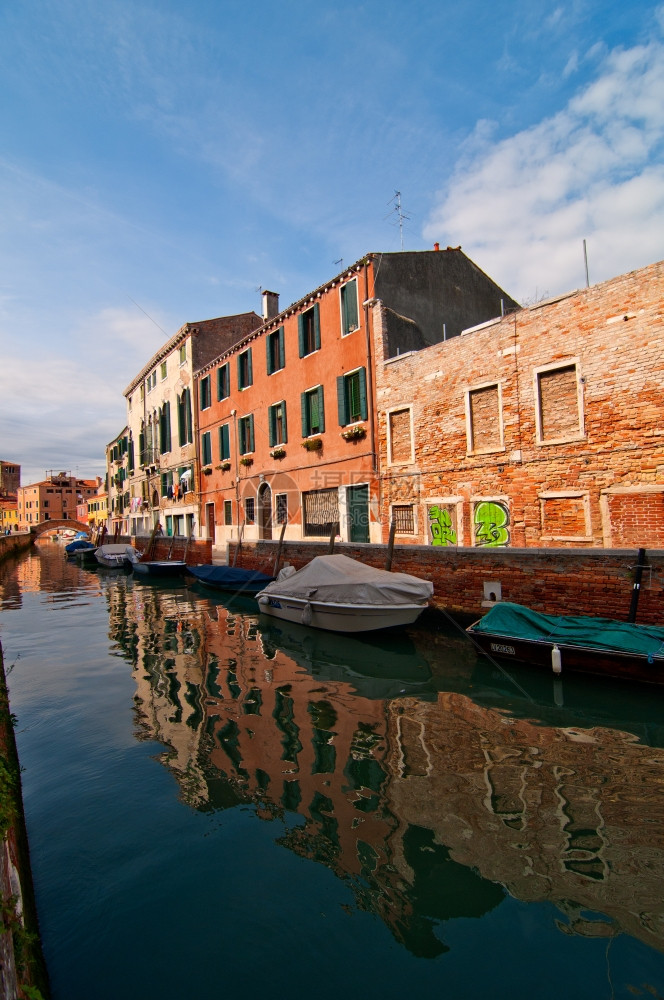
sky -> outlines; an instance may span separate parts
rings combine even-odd
[[[585,286],[584,239],[591,285],[664,258],[664,3],[518,0],[418,0],[341,0],[333,5],[307,0],[104,0],[7,0],[0,4],[0,459],[21,464],[23,485],[40,480],[49,469],[88,478],[105,473],[105,448],[126,422],[124,389],[157,349],[186,322],[261,309],[260,289],[277,291],[283,309],[368,252],[458,246],[522,305]]]

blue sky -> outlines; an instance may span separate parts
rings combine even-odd
[[[664,4],[526,0],[348,3],[182,0],[14,0],[0,6],[0,459],[21,462],[24,486],[53,468],[87,476],[104,473],[104,446],[125,425],[124,388],[157,348],[185,322],[260,308],[260,287],[279,292],[283,308],[368,251],[401,249],[393,195],[401,191],[404,250],[458,245],[521,303],[584,285],[583,242],[586,238],[592,284],[664,258]]]

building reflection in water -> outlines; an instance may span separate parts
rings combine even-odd
[[[536,717],[519,719],[495,705],[483,705],[465,691],[436,690],[429,665],[405,636],[363,640],[259,623],[253,602],[218,603],[198,596],[195,591],[136,586],[108,590],[112,639],[134,668],[137,736],[161,741],[166,747],[160,759],[177,778],[183,799],[197,810],[222,809],[250,803],[265,821],[280,819],[278,842],[296,853],[325,865],[351,886],[359,908],[378,914],[398,941],[416,955],[431,957],[446,951],[444,921],[458,917],[478,917],[498,906],[507,894],[523,901],[547,901],[556,905],[561,933],[609,938],[623,931],[662,951],[664,944],[662,881],[664,874],[664,753],[615,728],[542,724]]]

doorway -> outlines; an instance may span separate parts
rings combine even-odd
[[[347,503],[349,527],[349,542],[369,542],[370,538],[369,531],[369,489],[368,484],[348,487],[347,492]]]
[[[270,485],[264,482],[259,488],[258,493],[260,538],[272,540],[272,497]]]
[[[214,545],[215,539],[215,507],[214,503],[206,503],[205,508],[205,518],[207,537]]]

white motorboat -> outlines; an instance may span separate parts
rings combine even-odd
[[[112,543],[99,546],[95,551],[95,558],[99,564],[108,568],[121,568],[130,566],[137,562],[139,557],[135,549],[131,545],[119,543]]]
[[[344,555],[317,556],[299,571],[294,571],[292,567],[285,567],[274,582],[268,585],[257,595],[260,611],[276,618],[331,631],[348,633],[370,631],[409,624],[415,621],[425,608],[433,592],[433,585],[428,581],[406,574],[377,569]]]

